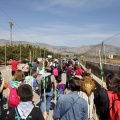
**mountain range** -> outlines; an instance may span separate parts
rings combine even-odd
[[[56,53],[69,54],[80,54],[85,52],[91,48],[91,46],[87,46],[75,47],[59,46],[54,46],[43,43],[36,43],[38,42],[32,43],[24,41],[12,41],[12,45],[16,45],[21,44],[25,45],[29,44],[34,46],[37,47],[48,49],[48,50]],[[0,46],[6,45],[4,44],[10,45],[10,44],[9,40],[1,39],[0,40]]]
[[[48,49],[48,50],[56,53],[67,54],[71,55],[72,54],[81,54],[85,53],[88,54],[86,53],[90,54],[95,55],[98,50],[101,50],[101,47],[103,50],[104,51],[108,54],[119,55],[120,55],[120,47],[115,46],[111,45],[105,45],[102,47],[102,44],[87,46],[74,47],[60,46],[54,46],[43,43],[36,43],[38,42],[32,43],[24,41],[12,41],[12,45],[16,45],[21,44],[25,45],[29,44],[34,46],[37,47]],[[10,45],[10,44],[9,40],[1,39],[0,40],[0,46],[6,45],[4,44]]]

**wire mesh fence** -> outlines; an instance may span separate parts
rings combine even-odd
[[[108,38],[108,39],[104,41],[99,44],[92,46],[91,49],[90,49],[84,53],[82,54],[81,59],[83,61],[99,62],[99,50],[101,55],[102,60],[102,64],[103,63],[107,64],[120,65],[120,33],[119,33],[115,35],[110,38]]]

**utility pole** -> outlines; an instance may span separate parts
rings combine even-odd
[[[13,23],[11,22],[9,22],[10,26],[10,45],[12,45],[12,29]]]
[[[105,62],[106,64],[106,53],[105,44],[103,44],[104,50]]]

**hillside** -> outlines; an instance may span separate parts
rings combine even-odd
[[[48,50],[56,53],[69,54],[81,54],[86,52],[89,51],[89,54],[95,54],[95,51],[101,50],[101,44],[89,46],[72,47],[62,46],[54,46],[43,43],[33,43],[22,41],[12,41],[13,46],[14,45],[21,44],[25,45],[29,44],[37,47],[44,48],[48,49]],[[120,55],[120,47],[115,46],[111,45],[105,45],[105,52],[111,54],[116,55]],[[2,46],[6,44],[9,45],[9,40],[0,39],[0,46]]]
[[[69,54],[79,54],[83,53],[91,48],[90,46],[75,47],[60,46],[54,46],[43,43],[33,43],[22,41],[12,41],[13,46],[14,45],[21,44],[25,45],[29,44],[37,47],[44,48],[45,48],[56,53]],[[2,46],[6,44],[9,45],[9,40],[0,39],[0,46]]]

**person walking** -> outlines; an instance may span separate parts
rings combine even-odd
[[[120,80],[118,76],[119,75],[114,74],[116,73],[110,72],[112,73],[107,74],[106,78],[106,82],[107,90],[105,88],[101,88],[100,91],[96,97],[95,96],[94,102],[96,106],[97,113],[99,117],[99,120],[112,120],[109,118],[109,114],[110,110],[109,107],[112,103],[112,100],[113,102],[115,97],[113,96],[115,95],[114,92],[118,88],[116,84],[115,86],[115,81],[117,81],[117,79],[120,83]],[[111,93],[110,97],[111,96],[110,98],[109,96],[110,92]],[[113,120],[117,120],[119,119],[115,119]],[[119,84],[118,85],[119,87]]]
[[[15,72],[18,68],[18,63],[15,58],[14,58],[12,62],[11,63],[12,75],[12,77],[15,73]]]
[[[37,57],[34,61],[33,65],[32,66],[32,70],[37,70],[37,68],[39,65],[39,60],[38,62]]]
[[[78,92],[80,91],[80,87],[81,83],[80,79],[76,77],[72,77],[69,81],[69,86],[71,91],[68,94],[64,95],[60,95],[54,109],[53,115],[53,119],[55,120],[59,120],[57,119],[62,120],[88,120],[88,106],[86,100],[80,97],[79,98]]]
[[[7,90],[8,91],[7,96],[8,100],[8,104],[10,108],[11,109],[17,106],[18,105],[17,102],[14,102],[13,104],[13,99],[12,98],[14,97],[11,97],[11,95],[14,96],[12,95],[14,94],[15,97],[15,92],[13,93],[13,88],[14,89],[17,90],[18,87],[22,84],[31,84],[31,83],[30,79],[25,79],[25,76],[23,71],[18,69],[17,71],[16,69],[14,76],[13,75],[13,79],[9,84]],[[19,101],[19,100],[15,100],[18,101]],[[15,98],[16,99],[16,96]]]
[[[80,65],[77,65],[76,68],[75,73],[74,73],[76,77],[80,77],[78,78],[82,79],[82,75],[84,71],[83,70]]]
[[[44,118],[40,109],[36,107],[35,108],[32,102],[33,96],[32,86],[31,88],[31,86],[27,84],[24,84],[18,87],[18,95],[20,98],[20,102],[17,107],[13,108],[15,109],[10,110],[9,114],[7,116],[6,120],[17,120],[15,119],[20,120],[30,120],[28,119],[33,120],[44,120]]]
[[[22,71],[24,72],[25,76],[28,76],[29,68],[28,62],[25,60],[24,59],[24,64],[22,66]]]
[[[66,75],[66,88],[70,88],[68,86],[68,83],[74,72],[73,73],[73,69],[72,64],[69,64],[68,68],[67,66]]]
[[[51,73],[47,72],[47,70],[45,70],[45,74],[44,72],[41,85],[41,103],[40,108],[44,116],[46,116],[45,119],[47,120],[49,113],[51,102],[51,100],[53,96],[52,84],[51,77]]]

